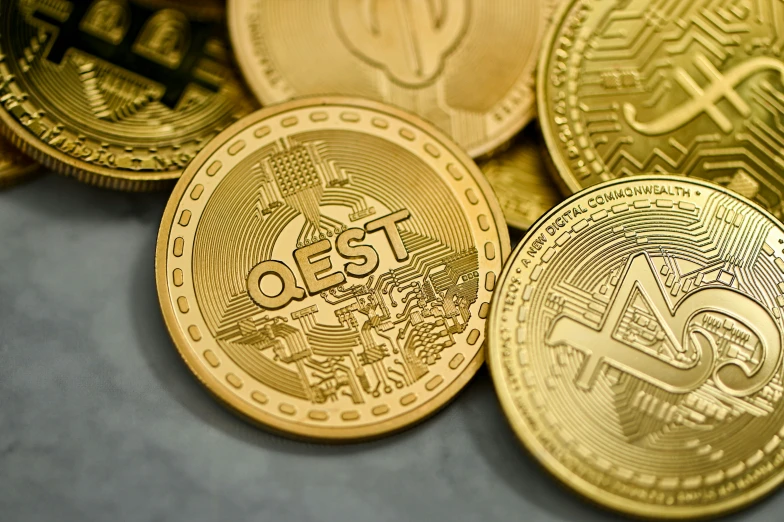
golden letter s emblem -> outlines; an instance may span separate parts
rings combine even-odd
[[[587,390],[591,389],[603,365],[607,364],[673,393],[686,393],[697,389],[711,377],[719,389],[731,395],[741,397],[757,392],[768,383],[780,367],[782,355],[781,336],[778,325],[767,309],[751,298],[731,288],[708,287],[695,291],[676,305],[671,303],[661,283],[656,276],[652,262],[646,254],[636,254],[629,262],[620,282],[611,299],[608,311],[596,329],[563,315],[554,318],[546,342],[551,345],[569,345],[586,355],[576,380],[579,387]],[[627,321],[630,300],[635,296],[643,296],[659,325],[661,338],[673,343],[681,353],[692,352],[694,357],[677,365],[642,350],[614,333],[626,313]],[[743,324],[745,329],[753,333],[751,350],[756,354],[747,360],[733,358],[718,360],[718,346],[710,332],[694,318],[712,314],[726,319],[725,324]]]

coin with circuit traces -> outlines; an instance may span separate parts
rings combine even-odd
[[[117,189],[138,190],[153,189],[179,177],[187,163],[216,134],[256,106],[231,68],[220,23],[195,21],[176,9],[152,10],[130,0],[100,0],[73,2],[62,0],[10,0],[0,4],[0,86],[2,131],[24,152],[54,170],[93,184]]]
[[[386,102],[418,114],[444,130],[474,157],[490,153],[510,139],[534,116],[534,71],[540,43],[546,31],[556,0],[433,0],[425,1],[389,0],[234,0],[228,2],[229,27],[238,62],[251,88],[263,103],[270,104],[301,96],[329,94],[360,96]]]
[[[509,237],[498,203],[477,166],[448,137],[418,118],[380,103],[346,98],[316,98],[290,102],[249,115],[215,138],[186,169],[167,206],[158,238],[156,264],[158,292],[165,320],[176,346],[191,371],[220,401],[249,419],[288,435],[331,441],[365,440],[402,429],[437,411],[465,385],[483,362],[484,325],[496,279],[509,249]]]
[[[507,150],[498,153],[491,159],[479,164],[497,196],[508,225],[525,231],[537,219],[563,199],[550,174],[550,169],[546,166],[543,156],[544,152],[540,143],[540,138],[535,125],[530,125],[527,129],[520,133]]]
[[[0,138],[0,189],[4,189],[21,182],[33,176],[41,170],[41,167],[31,159],[24,155],[4,139]]]
[[[756,204],[729,190],[695,178],[644,175],[603,183],[584,190],[551,210],[530,229],[507,263],[495,294],[488,324],[488,361],[501,404],[516,434],[540,462],[559,479],[596,503],[637,516],[659,519],[703,518],[738,509],[768,493],[784,480],[784,423],[782,345],[784,330],[784,225]]]
[[[680,3],[667,0],[568,0],[544,45],[538,69],[538,113],[547,144],[564,184],[573,192],[602,181],[635,174],[681,174],[711,180],[757,202],[780,218],[784,215],[784,62],[784,8],[779,0],[733,3],[698,0]]]

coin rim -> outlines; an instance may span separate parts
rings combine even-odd
[[[562,0],[554,15],[553,20],[541,44],[536,76],[536,105],[538,118],[547,151],[557,176],[554,177],[562,191],[569,194],[573,194],[586,187],[579,183],[571,169],[566,165],[554,139],[549,116],[549,100],[546,92],[548,72],[553,45],[566,17],[571,11],[574,5],[585,0]]]
[[[567,468],[542,445],[527,423],[524,416],[518,412],[513,396],[503,377],[504,369],[500,356],[502,349],[498,334],[499,314],[497,307],[502,299],[503,290],[528,240],[538,231],[541,226],[562,209],[591,193],[616,185],[641,181],[657,183],[662,181],[690,185],[695,185],[731,196],[751,206],[784,231],[784,225],[765,209],[752,201],[721,186],[702,179],[673,175],[639,175],[606,181],[581,190],[547,212],[531,226],[508,259],[496,286],[487,323],[487,359],[495,390],[505,416],[514,433],[525,448],[549,474],[583,498],[594,504],[636,517],[675,520],[698,519],[732,513],[763,499],[784,481],[784,464],[780,465],[765,481],[728,501],[717,502],[706,506],[659,506],[641,503],[609,492],[589,482]],[[780,329],[783,339],[784,332]]]
[[[4,105],[0,105],[0,134],[12,142],[14,146],[40,164],[64,176],[73,177],[82,182],[99,187],[134,192],[152,191],[162,189],[172,184],[184,173],[184,168],[149,173],[120,168],[114,169],[93,165],[71,156],[45,143],[26,127],[10,115]]]
[[[292,110],[310,107],[341,105],[384,113],[418,128],[421,132],[428,134],[461,162],[487,201],[498,235],[501,269],[511,250],[508,230],[497,198],[476,164],[444,133],[419,117],[383,103],[361,98],[321,96],[298,99],[256,111],[242,118],[216,136],[191,162],[178,182],[166,206],[157,237],[155,267],[158,298],[167,328],[174,344],[189,369],[211,394],[218,398],[221,403],[245,419],[280,434],[295,438],[328,442],[356,442],[382,437],[408,428],[430,417],[455,398],[480,368],[484,360],[486,333],[482,346],[460,374],[441,391],[433,395],[416,408],[386,420],[357,427],[337,427],[315,426],[287,420],[258,407],[252,407],[233,393],[217,376],[206,370],[186,337],[183,327],[177,319],[170,297],[167,266],[169,236],[173,228],[178,206],[193,179],[214,153],[238,133],[263,120]],[[485,330],[487,318],[481,328]]]
[[[42,165],[62,175],[72,177],[89,184],[118,190],[135,191],[145,191],[158,189],[175,180],[183,173],[183,169],[166,171],[156,173],[133,175],[136,171],[125,169],[112,169],[92,166],[88,163],[70,156],[41,141],[37,136],[12,117],[4,107],[0,107],[0,134],[4,137],[23,153]]]
[[[252,73],[259,68],[258,60],[254,60],[253,47],[247,45],[251,38],[244,37],[249,31],[241,26],[244,20],[239,13],[240,5],[251,0],[227,0],[227,19],[231,44],[233,48],[235,60],[247,85],[259,101],[264,105],[273,105],[307,97],[341,97],[340,93],[322,93],[312,96],[295,92],[291,98],[277,97],[274,92],[265,88]],[[537,89],[531,86],[530,91],[533,99],[526,111],[520,111],[519,119],[510,118],[511,125],[503,126],[504,131],[494,134],[492,138],[483,140],[481,144],[470,148],[459,146],[473,159],[482,159],[491,157],[537,117]],[[541,52],[545,38],[550,31],[546,31],[538,43],[538,47],[532,49],[531,56],[527,63],[531,72],[525,75],[520,75],[513,85],[517,87],[524,84],[523,77],[529,82],[535,81],[538,58],[533,55]],[[548,23],[553,13],[547,13],[543,4],[537,7],[542,13],[540,23]],[[408,112],[408,110],[395,105],[385,100],[378,102]],[[444,130],[438,129],[442,134],[446,134],[451,142],[456,142],[456,139],[450,136]],[[498,104],[511,97],[510,90]],[[420,114],[415,115],[433,125]],[[373,101],[368,98],[356,97]]]

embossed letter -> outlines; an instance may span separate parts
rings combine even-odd
[[[408,253],[404,245],[396,224],[410,217],[410,212],[404,209],[399,211],[365,223],[365,228],[368,232],[372,232],[383,229],[387,237],[395,256],[398,261],[403,261],[409,258]]]
[[[266,309],[273,310],[281,308],[287,305],[293,300],[302,300],[305,296],[305,292],[302,288],[298,287],[294,274],[288,266],[278,261],[264,261],[254,267],[248,275],[247,284],[248,293],[253,300],[260,306]],[[279,294],[275,296],[269,296],[264,293],[261,288],[261,282],[264,277],[269,275],[276,276],[281,281],[282,288]]]
[[[372,273],[376,270],[379,264],[379,258],[377,253],[371,246],[365,245],[351,245],[352,242],[364,240],[365,235],[365,231],[358,228],[352,228],[345,231],[338,236],[336,243],[336,249],[341,256],[347,259],[365,260],[361,263],[346,263],[345,268],[346,273],[354,277],[362,277]]]
[[[332,248],[330,241],[325,239],[299,249],[295,250],[294,256],[306,286],[310,294],[316,294],[345,282],[345,276],[341,273],[337,272],[321,277],[320,276],[332,268],[331,260],[327,255],[314,261],[313,257],[330,252]]]

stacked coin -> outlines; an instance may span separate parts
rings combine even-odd
[[[160,305],[175,346],[192,372],[220,402],[249,420],[288,436],[334,442],[364,440],[402,430],[438,411],[464,387],[487,357],[503,410],[521,441],[550,473],[593,501],[633,515],[662,518],[706,517],[739,508],[771,491],[784,480],[784,245],[784,39],[781,6],[773,2],[554,0],[231,0],[194,3],[171,0],[16,0],[0,3],[0,119],[3,131],[20,150],[56,171],[99,186],[130,191],[175,187],[160,226],[155,264]],[[0,169],[0,182],[34,171],[34,162],[0,147],[8,169]],[[511,250],[507,225],[527,232],[502,270]]]

